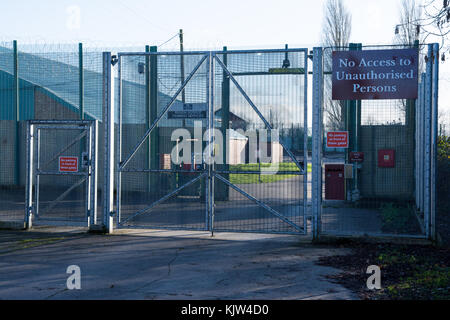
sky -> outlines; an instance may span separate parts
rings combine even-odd
[[[230,49],[259,48],[282,48],[286,43],[293,47],[306,47],[311,48],[320,44],[324,0],[194,0],[116,0],[112,1],[100,0],[42,0],[38,1],[26,0],[4,1],[0,15],[0,41],[18,40],[23,43],[64,43],[83,42],[92,46],[161,45],[178,33],[179,29],[183,29],[186,50],[207,49],[219,49],[226,45]],[[344,0],[345,4],[352,14],[352,30],[351,41],[366,44],[391,44],[398,18],[400,0]],[[447,63],[441,64],[440,99],[440,108],[450,115],[450,72],[450,58]],[[160,50],[177,50],[179,45],[177,37],[162,46]]]
[[[226,45],[230,47],[279,46],[285,43],[311,46],[319,44],[321,29],[323,0],[230,0],[226,1],[208,0],[174,0],[170,1],[118,0],[110,1],[100,0],[58,1],[50,0],[30,1],[21,0],[4,2],[0,16],[0,37],[4,40],[8,40],[12,37],[29,42],[42,41],[87,41],[101,43],[133,44],[134,43],[161,44],[177,33],[179,29],[184,29],[186,46],[190,48],[216,48]],[[375,44],[391,41],[396,23],[398,0],[345,0],[346,4],[353,14],[353,41]],[[74,7],[79,9],[79,24],[74,23]],[[167,47],[175,45],[170,42]]]

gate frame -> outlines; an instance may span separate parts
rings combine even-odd
[[[82,183],[78,182],[70,186],[60,197],[73,187],[78,183],[86,185],[85,204],[86,222],[82,226],[90,227],[96,224],[97,220],[97,194],[98,180],[97,167],[98,159],[97,155],[98,143],[98,120],[27,120],[26,168],[25,207],[24,223],[27,230],[31,229],[33,225],[33,220],[36,210],[36,206],[39,201],[39,176],[44,175],[67,176],[84,176]],[[89,163],[86,172],[69,173],[53,172],[38,172],[38,167],[35,168],[35,162],[34,155],[37,147],[37,157],[39,157],[40,150],[40,142],[39,131],[40,129],[85,130],[82,137],[77,137],[73,142],[77,142],[86,137],[86,146],[89,157]],[[47,225],[79,226],[81,223],[69,222],[71,221],[59,223],[49,220],[44,224]],[[36,203],[33,203],[33,192],[36,191]],[[65,146],[58,151],[57,156],[64,151]],[[79,168],[82,164],[82,159],[79,157]],[[34,184],[36,178],[37,185]]]
[[[290,150],[280,141],[283,148],[301,171],[295,173],[303,176],[303,224],[301,228],[271,208],[232,184],[217,173],[213,164],[207,165],[207,169],[201,172],[200,176],[184,185],[158,200],[156,204],[169,198],[191,184],[207,176],[205,204],[206,208],[206,229],[214,234],[214,190],[215,178],[217,178],[281,220],[295,228],[299,232],[294,234],[307,235],[308,177],[308,62],[309,57],[307,48],[299,48],[285,49],[241,50],[170,52],[121,52],[117,54],[118,64],[119,97],[118,162],[113,164],[117,167],[117,177],[116,188],[117,192],[116,205],[116,213],[111,210],[113,191],[112,183],[105,179],[105,188],[108,199],[105,198],[104,215],[104,228],[107,233],[113,232],[113,225],[112,216],[116,216],[116,227],[120,229],[121,183],[121,174],[123,169],[129,162],[176,100],[179,95],[206,60],[207,78],[207,106],[208,110],[207,127],[211,130],[214,118],[214,73],[215,63],[218,62],[221,67],[229,76],[240,92],[269,130],[272,128],[227,68],[217,56],[219,54],[273,53],[304,52],[304,121],[303,126],[305,131],[304,138],[304,164],[303,168]],[[123,56],[136,56],[175,55],[179,56],[192,55],[204,56],[180,86],[169,102],[151,125],[139,142],[125,160],[122,160],[122,138],[121,134],[122,120],[122,84],[121,65]],[[105,126],[105,155],[105,173],[112,170],[113,146],[111,142],[113,138],[114,118],[113,112],[107,113],[107,109],[114,110],[114,97],[112,87],[111,68],[111,53],[104,52],[104,83],[108,83],[104,87],[104,106],[107,124]],[[172,170],[153,170],[149,169],[144,172],[172,172]],[[209,129],[209,143],[214,138]],[[152,208],[154,203],[142,211],[144,212]]]
[[[435,222],[436,204],[436,178],[437,174],[436,161],[437,157],[438,107],[439,61],[439,44],[434,43],[432,44],[427,44],[428,50],[426,64],[426,72],[422,77],[425,81],[418,90],[423,89],[422,96],[419,91],[419,96],[417,100],[420,99],[424,102],[423,109],[425,113],[423,117],[424,121],[422,124],[424,132],[424,153],[422,157],[424,164],[423,178],[424,182],[422,198],[424,205],[423,211],[424,216],[425,231],[423,235],[389,234],[380,234],[364,233],[365,236],[374,237],[381,237],[406,238],[436,240]],[[323,164],[322,160],[323,140],[323,119],[324,97],[324,59],[323,55],[324,47],[314,47],[313,53],[313,149],[312,211],[313,217],[313,239],[316,240],[323,236],[361,236],[358,234],[349,232],[344,234],[323,234],[321,221],[323,196],[322,193],[322,176]],[[364,47],[386,47],[383,45],[368,45]]]

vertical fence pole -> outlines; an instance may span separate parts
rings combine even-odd
[[[208,157],[214,157],[214,148],[213,139],[215,139],[214,134],[214,101],[215,69],[215,60],[210,52],[207,60],[209,65],[208,70],[210,77],[209,107],[208,114],[209,119],[208,124],[209,139],[208,153]],[[209,169],[208,173],[210,185],[209,187],[210,197],[210,223],[211,235],[214,236],[215,207],[215,177],[213,173],[215,170],[215,161],[211,163],[211,159],[209,159],[209,163],[208,165]]]
[[[183,31],[181,28],[179,32],[180,46],[180,75],[181,83],[184,83],[185,79],[185,65],[183,51],[184,53],[184,36]],[[186,94],[184,88],[182,91],[182,102],[183,104],[186,103]],[[185,126],[186,125],[182,126],[185,127]]]
[[[155,53],[150,56],[149,65],[150,69],[149,74],[149,124],[152,124],[158,117],[158,57]],[[157,125],[149,136],[150,164],[150,169],[159,169],[159,129]],[[155,188],[158,184],[158,180],[157,177],[151,180],[151,187]],[[156,53],[159,49],[155,46],[149,47],[149,52]]]
[[[305,53],[304,66],[304,74],[305,72],[304,81],[304,162],[303,160],[304,165],[303,186],[303,218],[304,222],[303,226],[304,228],[304,232],[307,233],[307,219],[308,197],[308,155],[309,157],[308,146],[309,137],[308,128],[308,58],[309,60],[308,53],[308,49],[306,49],[304,55]]]
[[[425,107],[425,102],[426,96],[425,92],[426,82],[426,74],[422,72],[421,79],[422,84],[421,89],[421,95],[420,118],[420,169],[419,167],[420,173],[420,206],[421,212],[424,212],[424,156],[425,138],[424,129]],[[429,225],[428,224],[428,217],[424,214],[425,220],[425,226]]]
[[[230,123],[230,79],[224,70],[223,72],[222,79],[222,90],[221,95],[222,99],[221,120],[221,128],[223,139],[223,146],[222,150],[223,154],[223,165],[219,165],[219,168],[225,171],[229,171],[229,155],[230,153],[228,132]],[[229,199],[229,189],[227,185],[223,184],[218,184],[215,188],[215,197],[217,197],[221,200],[228,201]],[[223,50],[222,60],[225,66],[228,66],[228,60],[227,47],[224,45]],[[222,175],[229,181],[229,174]]]
[[[15,185],[18,186],[20,185],[20,146],[19,137],[20,137],[19,133],[20,127],[19,128],[20,120],[20,94],[19,65],[18,46],[16,40],[14,40],[13,43],[14,67],[14,95],[15,117],[14,115],[15,121],[15,164],[14,173]]]
[[[426,66],[425,96],[425,106],[424,110],[425,112],[424,121],[425,125],[424,130],[424,174],[424,215],[428,221],[426,227],[426,234],[427,238],[431,239],[431,198],[430,200],[431,192],[431,179],[430,175],[431,171],[431,128],[432,88],[432,64],[433,60],[432,58],[433,50],[432,45],[428,45],[428,50]]]
[[[79,43],[79,49],[78,47],[79,55],[79,105],[79,115],[81,120],[84,120],[84,80],[83,59],[83,47],[82,43]]]
[[[114,76],[112,73],[111,56],[111,52],[103,52],[103,97],[104,147],[104,182],[103,191],[104,195],[103,200],[103,220],[104,228],[107,233],[112,233],[113,231],[114,194],[114,121],[115,117],[114,102]]]
[[[211,198],[211,171],[210,164],[206,162],[206,158],[203,153],[203,161],[205,161],[205,165],[207,166],[208,174],[205,178],[205,224],[206,230],[211,232],[213,234],[212,226],[211,221],[211,212],[210,208]],[[208,142],[209,144],[210,124],[210,113],[211,107],[210,109],[211,103],[210,95],[211,85],[211,74],[210,69],[211,71],[210,59],[207,59],[205,63],[206,63],[206,98],[207,108],[206,127],[206,131],[208,134]]]
[[[33,151],[34,147],[34,126],[27,122],[27,143],[26,148],[27,152],[26,159],[26,176],[25,189],[26,187],[25,194],[25,226],[28,230],[32,228],[32,216],[33,214],[32,209],[33,183],[34,167],[33,169],[34,161],[33,157],[34,153]]]
[[[415,158],[414,163],[415,190],[415,197],[416,207],[420,212],[420,186],[419,188],[420,182],[420,128],[420,112],[422,97],[422,82],[419,81],[419,84],[417,96],[417,101],[415,111],[416,116],[415,117],[416,121],[415,122],[416,131],[414,137],[415,135],[415,146],[414,150],[415,150],[414,154]]]
[[[145,58],[145,104],[146,126],[146,130],[150,128],[152,124],[151,115],[150,99],[151,95],[151,91],[150,82],[151,84],[150,75],[150,55],[146,55]],[[147,168],[150,169],[152,168],[151,141],[151,134],[146,144],[146,148]],[[151,173],[149,173],[147,179],[147,192],[150,192],[151,188]],[[146,44],[145,48],[145,52],[148,53],[150,52],[150,46]]]
[[[89,151],[90,155],[89,159],[91,162],[89,166],[90,172],[90,180],[91,184],[89,185],[91,193],[90,198],[91,198],[90,211],[90,225],[97,225],[97,208],[98,200],[97,202],[98,176],[97,166],[98,162],[98,120],[95,120],[93,125],[90,126],[91,136],[90,142],[91,146]]]
[[[433,69],[432,102],[432,114],[431,121],[432,119],[431,144],[431,201],[430,208],[431,227],[430,229],[431,237],[434,241],[436,239],[435,224],[435,219],[437,203],[436,182],[437,184],[437,149],[438,127],[438,95],[439,73],[439,44],[435,43],[433,46]]]
[[[312,226],[313,230],[313,239],[318,239],[320,232],[321,207],[322,199],[322,155],[323,133],[323,54],[323,50],[320,46],[313,49],[313,124],[312,169],[312,208],[313,222]]]

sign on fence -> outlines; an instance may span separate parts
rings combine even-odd
[[[332,78],[332,96],[333,100],[353,100],[376,99],[417,99],[418,89],[418,49],[398,49],[394,50],[378,50],[356,51],[334,51],[332,54],[333,73]]]
[[[348,139],[348,132],[346,131],[341,131],[337,132],[328,132],[327,135],[327,147],[330,148],[348,148],[349,144]]]
[[[350,157],[349,157],[351,162],[364,162],[364,152],[350,152]]]
[[[173,105],[168,113],[168,119],[207,119],[207,103],[185,103],[183,104],[179,103]]]
[[[59,157],[59,172],[78,172],[78,157]]]

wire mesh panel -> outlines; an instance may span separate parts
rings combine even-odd
[[[118,226],[125,227],[194,229],[206,230],[208,221],[207,200],[206,195],[207,181],[205,177],[206,167],[203,160],[204,141],[203,136],[207,128],[209,77],[209,61],[207,53],[147,53],[145,54],[119,54],[120,89],[119,126],[119,142],[118,203]]]
[[[7,206],[3,206],[0,221],[23,221],[23,213],[25,194],[26,162],[26,120],[49,120],[102,119],[102,69],[101,52],[86,53],[79,44],[23,44],[15,42],[0,44],[0,121],[1,157],[7,160],[0,163],[0,197]],[[51,148],[60,146],[58,141]]]
[[[306,229],[304,198],[306,191],[304,187],[307,168],[305,164],[305,137],[307,58],[305,49],[241,52],[213,52],[166,53],[148,52],[144,54],[119,53],[120,75],[119,143],[118,202],[118,226],[123,227],[198,229],[217,231],[273,232],[280,233],[304,233]]]
[[[27,164],[28,176],[26,188],[28,212],[31,216],[30,225],[50,225],[57,224],[64,225],[87,226],[91,223],[96,225],[96,189],[97,185],[96,158],[96,151],[97,147],[96,134],[97,127],[96,122],[70,121],[61,122],[55,121],[33,121],[29,123]]]
[[[323,49],[324,69],[324,127],[322,168],[323,184],[321,223],[321,234],[354,235],[390,235],[422,237],[426,234],[426,222],[423,212],[416,206],[416,199],[419,195],[418,188],[418,176],[424,172],[418,165],[421,132],[417,130],[424,120],[416,111],[421,106],[420,93],[418,99],[333,100],[332,93],[332,52],[347,51],[405,49],[412,46],[364,47],[360,45],[352,45],[347,48],[327,48]],[[418,71],[413,76],[422,81],[420,75],[423,71],[426,52],[426,46],[416,46],[419,61],[414,61],[418,66]],[[348,148],[340,148],[332,143],[333,135],[337,132],[348,133]]]
[[[2,161],[0,161],[0,202],[2,205],[0,208],[0,222],[18,222],[23,221],[23,192],[21,193],[19,188],[16,184],[18,178],[15,166],[17,156],[15,147],[17,144],[17,138],[22,131],[20,125],[17,121],[17,116],[15,88],[16,86],[14,79],[14,51],[12,42],[2,42],[0,45],[0,148]]]
[[[307,223],[305,218],[306,204],[307,144],[306,123],[307,57],[307,50],[302,49],[292,50],[233,51],[216,53],[214,73],[214,127],[226,142],[221,151],[221,158],[213,167],[217,173],[214,188],[214,231],[233,231],[287,233],[306,233]]]

